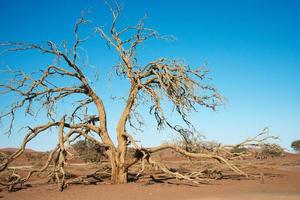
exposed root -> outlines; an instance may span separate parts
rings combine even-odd
[[[205,153],[207,154],[201,153],[191,153],[184,150],[177,146],[170,144],[164,144],[160,146],[155,148],[149,148],[145,150],[149,152],[150,153],[152,153],[160,151],[166,149],[172,149],[181,154],[188,157],[195,158],[208,158],[215,159],[218,161],[223,163],[229,168],[235,172],[240,175],[244,175],[244,176],[248,177],[247,173],[246,173],[241,170],[236,166],[229,161],[224,157],[217,155],[214,153]]]
[[[76,177],[76,178],[66,181],[66,186],[73,184],[77,184],[92,185],[96,184],[100,182],[104,182],[105,180],[109,180],[111,176],[111,168],[107,168],[103,169],[99,169],[93,173],[85,176]]]
[[[200,172],[195,172],[187,173],[183,174],[176,171],[171,171],[168,167],[161,163],[152,159],[151,154],[167,149],[171,149],[189,158],[209,158],[214,159],[220,162],[225,164],[228,168],[232,170],[236,173],[244,176],[248,178],[248,174],[243,171],[233,164],[228,160],[224,157],[217,155],[217,152],[209,153],[192,153],[185,150],[175,145],[169,144],[164,144],[154,148],[145,148],[139,147],[137,143],[136,143],[130,134],[127,139],[131,143],[138,153],[135,153],[138,159],[135,160],[135,164],[139,160],[141,160],[142,169],[138,172],[136,176],[140,176],[145,169],[145,162],[147,162],[156,169],[160,170],[164,173],[175,178],[180,180],[184,180],[190,182],[194,184],[208,183],[210,179],[221,179],[223,176],[221,172],[212,171],[212,172],[208,170]],[[130,166],[133,164],[131,162]]]
[[[185,174],[185,175],[178,172],[174,172],[169,169],[164,165],[155,161],[150,158],[148,160],[149,163],[155,167],[156,167],[166,174],[176,178],[176,179],[183,180],[196,184],[204,183],[208,183],[208,180],[203,178],[198,177],[200,176],[195,176],[195,174],[192,175],[192,176],[189,174]]]

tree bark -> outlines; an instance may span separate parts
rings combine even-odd
[[[118,123],[116,131],[117,131],[118,148],[113,150],[111,153],[111,157],[110,158],[111,160],[112,174],[111,178],[112,182],[118,184],[127,183],[128,179],[127,181],[128,168],[125,163],[126,162],[127,146],[127,141],[126,124],[128,117],[129,116],[137,94],[138,90],[138,89],[135,85],[131,87],[127,103]]]
[[[126,183],[128,182],[127,175],[128,174],[127,169],[126,169],[123,167],[121,167],[117,165],[118,166],[116,166],[112,168],[111,179],[112,183],[117,184],[121,184]]]
[[[116,184],[120,184],[127,183],[127,176],[128,170],[125,166],[125,163],[121,162],[119,158],[119,153],[117,153],[114,149],[111,153],[111,157],[110,158],[112,171],[111,174],[111,179],[112,183]]]

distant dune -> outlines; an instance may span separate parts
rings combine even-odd
[[[18,150],[18,148],[8,147],[4,148],[0,148],[0,151],[7,152],[16,152],[14,151]],[[26,147],[25,152],[32,153],[37,152],[39,152],[32,149],[28,148],[27,148]]]

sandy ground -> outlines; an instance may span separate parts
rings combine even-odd
[[[300,155],[290,154],[287,157],[262,160],[252,160],[240,161],[247,166],[246,170],[252,174],[258,174],[259,171],[265,174],[263,183],[260,178],[235,180],[231,179],[214,180],[209,184],[204,184],[197,186],[190,186],[174,180],[168,180],[161,183],[154,183],[148,178],[144,181],[119,185],[114,185],[99,183],[99,185],[71,185],[62,192],[58,191],[57,186],[53,184],[49,184],[37,177],[30,181],[32,187],[14,192],[8,192],[5,190],[0,191],[0,200],[97,200],[101,199],[108,200],[164,200],[196,200],[200,199],[211,200],[288,200],[300,200]],[[162,158],[168,166],[178,168],[191,166],[179,158],[166,154],[171,158],[165,157]],[[96,169],[80,164],[71,164],[74,173],[79,174],[89,173]],[[26,157],[19,159],[14,166],[26,165],[31,164]],[[194,168],[201,164],[195,163]],[[156,178],[160,176],[156,175]]]
[[[31,188],[12,193],[4,192],[0,192],[0,199],[15,200],[29,200],[33,199],[42,200],[95,200],[103,199],[112,200],[117,200],[121,199],[125,200],[140,199],[148,200],[153,199],[158,200],[167,199],[178,200],[176,199],[191,200],[203,199],[210,200],[222,200],[229,199],[233,200],[237,199],[250,200],[282,200],[300,200],[300,165],[294,166],[282,166],[272,172],[281,175],[278,177],[273,177],[265,178],[265,182],[263,185],[260,180],[225,180],[215,181],[209,185],[201,185],[197,187],[182,185],[177,185],[165,183],[151,184],[131,183],[124,185],[91,185],[87,186],[81,185],[72,185],[63,192],[58,192],[55,185],[43,184],[33,184]]]

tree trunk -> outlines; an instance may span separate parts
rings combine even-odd
[[[112,183],[119,184],[127,183],[128,179],[127,181],[127,170],[124,169],[124,167],[117,166],[113,168],[112,169],[111,179]]]
[[[127,183],[127,175],[128,171],[125,167],[124,162],[120,162],[120,160],[117,152],[115,151],[113,151],[110,156],[112,172],[111,173],[111,179],[112,183],[116,184],[120,184]]]

